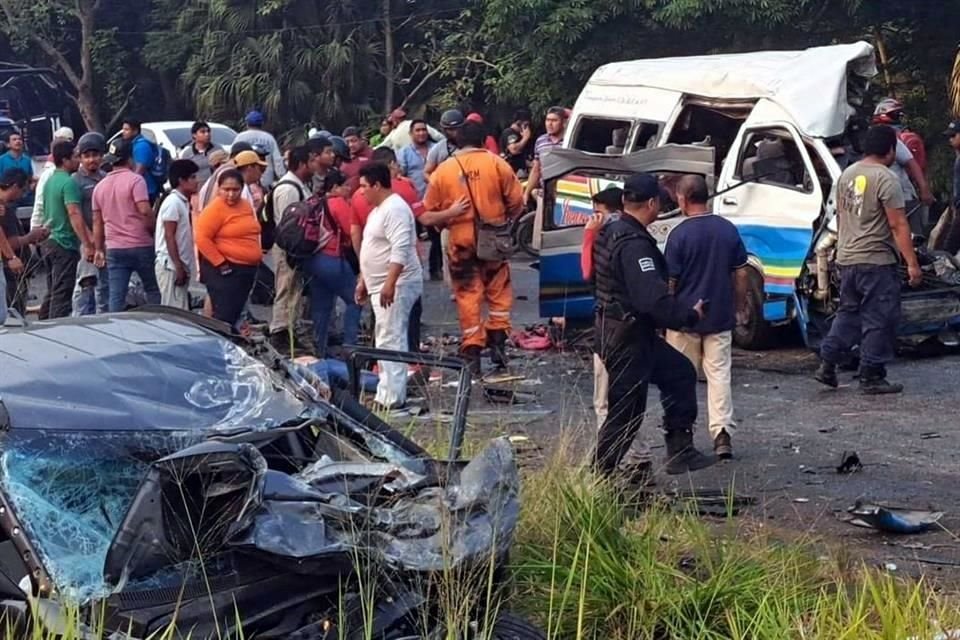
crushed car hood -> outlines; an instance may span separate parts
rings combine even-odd
[[[182,317],[137,313],[35,324],[27,328],[0,330],[0,396],[3,424],[0,490],[51,583],[49,590],[76,602],[161,590],[180,583],[200,565],[207,572],[221,556],[233,567],[238,557],[310,580],[333,569],[351,571],[360,556],[397,571],[428,572],[506,555],[519,514],[519,480],[511,445],[498,439],[468,464],[436,461],[338,390],[329,403],[304,391],[303,381],[273,360]],[[25,575],[9,575],[12,581],[21,585]]]

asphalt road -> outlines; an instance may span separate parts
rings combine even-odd
[[[733,436],[735,459],[686,477],[672,478],[658,473],[659,490],[726,491],[756,498],[757,503],[737,516],[785,534],[818,537],[826,543],[854,548],[871,562],[896,565],[899,573],[959,576],[960,541],[952,532],[960,532],[960,485],[954,483],[960,472],[960,422],[956,408],[960,378],[960,357],[900,358],[889,370],[889,378],[905,384],[903,395],[868,398],[860,395],[851,374],[844,375],[840,390],[825,389],[810,377],[817,360],[808,350],[795,347],[760,353],[736,352],[734,367],[734,403],[738,427]],[[513,407],[491,404],[474,392],[470,422],[473,435],[504,433],[527,436],[548,455],[561,446],[587,454],[596,438],[592,406],[592,372],[589,353],[583,351],[535,353],[514,352],[511,369],[525,379],[511,383],[516,390],[536,395],[533,402]],[[857,528],[839,519],[857,499],[945,512],[944,529],[915,536],[891,536]],[[519,260],[513,268],[515,327],[541,322],[537,310],[537,272]],[[426,283],[424,313],[426,334],[457,333],[456,312],[442,283]],[[650,404],[641,436],[650,440],[658,457],[662,455],[658,394],[651,389]],[[842,475],[835,472],[845,453],[856,452],[864,465],[862,471]],[[696,435],[699,447],[711,447],[704,423],[706,384],[699,384],[701,427]]]

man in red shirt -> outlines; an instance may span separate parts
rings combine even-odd
[[[343,131],[342,136],[348,146],[350,153],[350,159],[341,165],[340,169],[347,178],[347,184],[352,195],[357,190],[359,183],[359,172],[363,165],[371,160],[373,153],[362,133],[358,127],[350,126]]]
[[[484,140],[484,148],[494,154],[500,156],[500,149],[499,144],[493,136],[488,134]],[[484,119],[478,112],[471,112],[466,118],[466,122],[472,122],[482,126],[484,125]]]

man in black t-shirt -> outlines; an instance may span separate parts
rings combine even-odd
[[[502,156],[521,178],[527,176],[528,162],[532,156],[532,143],[531,112],[524,108],[518,110],[514,113],[512,125],[503,131],[499,142]]]

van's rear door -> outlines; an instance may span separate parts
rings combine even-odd
[[[541,159],[545,188],[534,233],[540,240],[540,317],[563,317],[569,320],[588,320],[593,316],[593,286],[583,278],[580,261],[583,238],[583,228],[593,211],[591,199],[594,194],[610,186],[621,186],[624,178],[634,173],[649,172],[660,175],[668,192],[671,178],[690,173],[704,175],[713,184],[714,148],[688,145],[668,145],[627,155],[610,156],[593,154],[571,149],[557,149],[546,152]],[[660,241],[675,221],[663,220],[652,225],[651,231]],[[663,202],[664,211],[669,209],[673,203]]]

